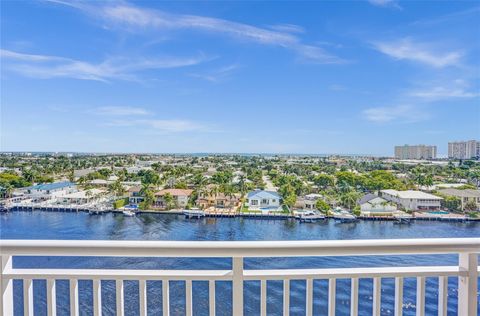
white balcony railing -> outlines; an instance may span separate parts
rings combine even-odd
[[[351,279],[350,301],[351,315],[358,315],[359,295],[359,278],[373,278],[373,315],[381,315],[381,278],[395,278],[394,315],[402,315],[404,278],[417,277],[416,300],[416,315],[425,315],[425,278],[430,277],[439,277],[438,315],[447,316],[447,291],[448,277],[458,277],[458,316],[477,316],[477,294],[479,270],[478,265],[478,254],[480,250],[480,238],[455,239],[350,240],[346,241],[275,241],[243,242],[187,242],[165,241],[112,241],[0,240],[2,297],[0,309],[1,315],[9,316],[14,315],[14,298],[13,280],[23,280],[23,303],[25,315],[33,315],[33,279],[46,280],[47,288],[46,298],[48,315],[56,315],[56,280],[70,280],[70,315],[80,315],[78,280],[93,280],[93,315],[102,315],[101,280],[116,280],[116,315],[124,315],[124,280],[135,280],[139,282],[139,315],[147,315],[147,280],[162,280],[162,315],[169,315],[169,281],[185,281],[186,316],[191,316],[195,308],[192,299],[192,280],[209,281],[208,302],[210,316],[215,314],[215,281],[232,281],[232,309],[234,315],[244,315],[244,281],[260,280],[260,314],[264,316],[267,312],[267,280],[283,280],[283,314],[288,316],[290,308],[290,280],[306,280],[306,315],[313,315],[313,280],[328,279],[328,315],[335,315],[336,279]],[[107,256],[130,257],[205,257],[232,258],[232,267],[228,270],[151,270],[101,269],[25,269],[13,268],[12,256]],[[249,257],[339,256],[394,255],[401,254],[458,254],[458,265],[450,266],[375,267],[353,268],[301,269],[255,270],[245,269],[243,259]]]

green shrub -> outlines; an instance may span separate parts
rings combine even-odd
[[[114,209],[118,209],[128,204],[129,203],[129,199],[128,198],[125,198],[121,199],[114,201],[113,205]]]

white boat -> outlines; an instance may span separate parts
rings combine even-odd
[[[343,210],[339,212],[335,212],[333,216],[334,219],[341,222],[353,222],[357,220],[357,217],[354,215],[348,212],[348,211]]]
[[[310,210],[300,213],[299,217],[300,222],[314,222],[318,220],[324,220],[325,218],[325,216],[319,212],[317,211],[311,211]]]
[[[393,215],[396,221],[395,220],[395,224],[409,224],[411,221],[413,217],[411,214],[406,213],[402,213],[400,214],[395,214]]]
[[[121,212],[125,215],[124,216],[132,217],[135,216],[135,212],[129,210],[125,210]]]
[[[203,210],[196,208],[191,209],[182,211],[186,218],[198,218],[203,217],[205,216],[205,212]]]

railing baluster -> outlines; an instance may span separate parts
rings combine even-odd
[[[169,292],[169,281],[167,280],[162,280],[162,302],[163,316],[169,316],[170,312]]]
[[[139,302],[140,316],[146,316],[147,314],[147,285],[146,280],[139,280]]]
[[[243,316],[244,304],[243,296],[244,294],[243,287],[244,289],[243,282],[243,257],[233,257],[232,260],[232,264],[233,280],[232,284],[233,300],[233,316]]]
[[[285,279],[283,282],[283,316],[289,316],[290,306],[290,281],[289,279]]]
[[[56,287],[55,283],[56,283],[55,279],[47,279],[47,287],[46,291],[47,297],[47,315],[50,316],[56,316]]]
[[[216,309],[215,302],[215,280],[209,280],[209,316],[215,316],[215,307]]]
[[[73,316],[79,316],[79,310],[78,291],[78,280],[76,279],[71,279],[69,280],[70,284],[70,315]]]
[[[186,316],[192,316],[192,281],[190,280],[186,280]]]
[[[24,279],[23,282],[23,291],[24,311],[24,315],[27,316],[33,316],[34,311],[33,310],[33,283],[32,279]]]
[[[416,316],[424,316],[425,312],[425,277],[417,277],[417,283],[416,304]]]
[[[101,289],[101,280],[97,279],[93,279],[93,310],[94,316],[101,316],[102,314],[102,308]]]
[[[353,316],[358,316],[358,297],[359,279],[357,278],[352,278],[351,281],[351,311],[350,315]]]
[[[478,275],[478,253],[460,253],[459,258],[459,264],[460,270],[465,272],[468,274],[465,276],[460,276],[458,282],[458,315],[467,316],[473,316],[477,315],[477,301]]]
[[[312,316],[313,314],[313,279],[307,279],[306,282],[306,315],[308,316]]]
[[[403,314],[403,293],[404,281],[403,277],[396,277],[395,280],[395,295],[394,316],[402,316]]]
[[[333,316],[335,315],[336,305],[336,279],[332,278],[330,280],[329,278],[329,283],[328,302],[328,316]]]
[[[439,279],[439,284],[438,291],[439,289],[438,300],[438,316],[447,316],[447,303],[448,283],[448,277],[446,276],[440,276]]]
[[[261,280],[261,287],[260,304],[260,308],[261,316],[266,316],[267,312],[267,286],[266,280]]]
[[[376,277],[374,278],[373,279],[373,316],[380,316],[381,314],[381,279],[380,277]]]
[[[116,306],[117,316],[123,316],[124,314],[124,284],[123,280],[116,280]]]
[[[14,314],[13,307],[13,279],[4,279],[3,275],[6,270],[12,269],[12,256],[2,255],[0,257],[1,262],[0,267],[0,287],[1,291],[0,302],[0,316],[6,316]]]

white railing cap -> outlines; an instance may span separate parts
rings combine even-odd
[[[339,256],[362,255],[413,254],[439,254],[468,252],[473,253],[480,253],[480,238],[421,238],[417,239],[386,239],[352,240],[293,241],[115,241],[93,240],[0,240],[0,253],[6,255],[55,256],[111,256],[134,257],[280,257],[303,256]]]

